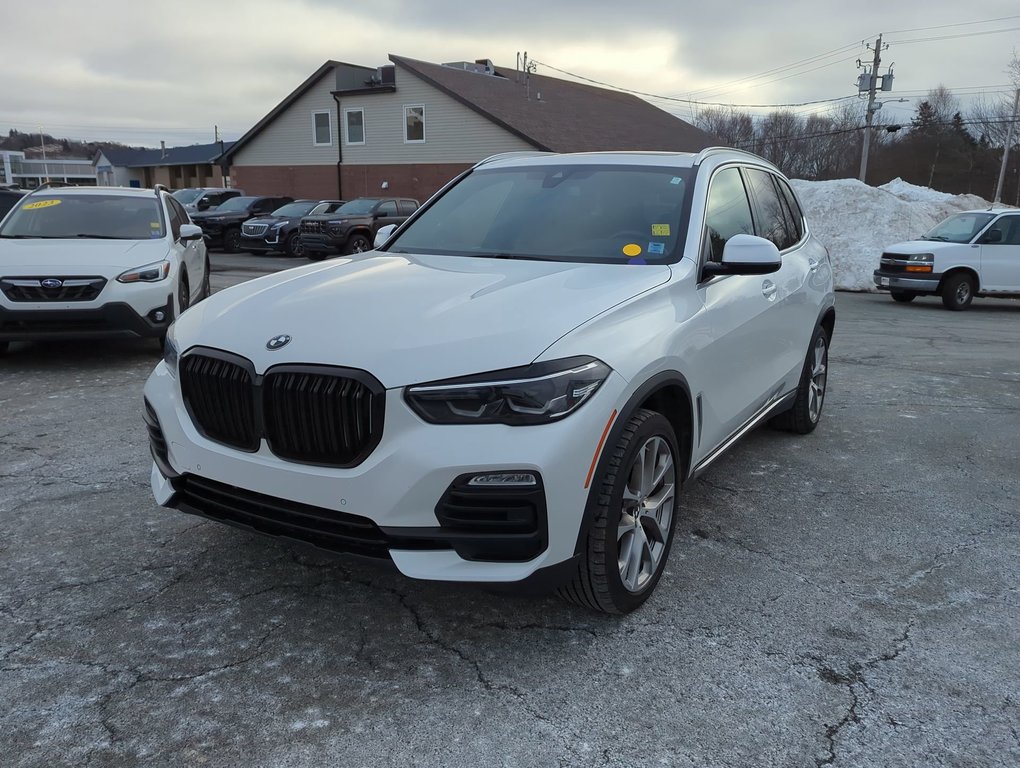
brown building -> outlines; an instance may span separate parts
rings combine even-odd
[[[98,185],[105,186],[151,187],[158,183],[173,189],[193,187],[217,187],[238,185],[226,183],[218,158],[226,150],[231,149],[232,142],[206,144],[154,149],[125,147],[109,147],[97,151],[93,159]]]
[[[329,60],[226,152],[234,184],[252,194],[280,194],[310,198],[344,198],[388,194],[426,199],[453,176],[486,157],[502,152],[535,150],[559,152],[624,150],[697,151],[718,142],[710,135],[632,95],[550,77],[497,68],[489,60],[436,64],[390,55],[390,65],[374,69]]]

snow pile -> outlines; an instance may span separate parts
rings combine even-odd
[[[802,203],[809,226],[816,237],[828,250],[833,264],[835,287],[840,290],[874,290],[872,273],[878,266],[881,254],[888,245],[917,238],[947,216],[959,211],[990,207],[988,202],[974,195],[953,195],[914,185],[897,178],[881,187],[875,188],[853,179],[818,181],[791,180]]]

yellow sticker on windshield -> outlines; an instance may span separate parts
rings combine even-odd
[[[659,236],[668,237],[670,234],[670,224],[653,224],[651,227],[651,232],[652,236]]]
[[[32,210],[50,207],[58,205],[62,202],[60,199],[47,199],[37,201],[24,205],[22,209],[25,210]]]
[[[158,222],[150,222],[150,228],[155,229],[160,229],[162,225]]]
[[[623,254],[629,257],[634,257],[639,256],[642,252],[641,246],[635,243],[626,244],[622,249]]]

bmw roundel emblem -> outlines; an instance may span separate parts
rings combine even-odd
[[[271,338],[266,344],[266,349],[273,351],[280,349],[285,346],[290,342],[292,337],[289,335],[281,334]]]
[[[40,283],[41,287],[48,289],[53,289],[60,288],[63,284],[62,280],[54,278],[43,279]]]

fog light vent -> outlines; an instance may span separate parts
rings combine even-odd
[[[537,480],[534,474],[522,472],[503,472],[475,475],[469,480],[468,485],[475,487],[487,487],[492,488],[537,486]]]

